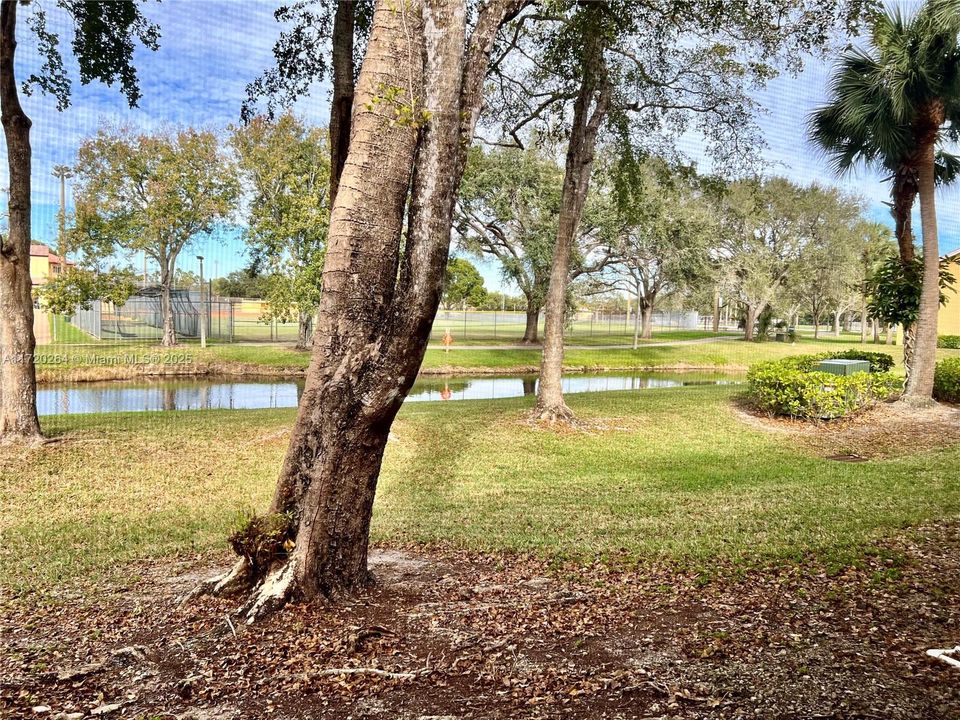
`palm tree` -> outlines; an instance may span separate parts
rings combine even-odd
[[[891,194],[901,259],[905,265],[913,261],[914,247],[910,218],[915,198],[920,197],[924,267],[919,317],[914,330],[914,348],[904,398],[916,402],[930,401],[932,394],[939,298],[939,258],[934,191],[937,183],[951,182],[960,172],[960,159],[938,146],[957,139],[960,120],[960,46],[958,42],[959,19],[942,11],[946,1],[937,0],[908,17],[896,9],[874,16],[869,49],[852,48],[842,55],[830,87],[830,102],[815,111],[810,118],[810,137],[832,158],[835,171],[843,174],[859,163],[887,171],[892,181]]]

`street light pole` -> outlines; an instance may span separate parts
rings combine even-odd
[[[200,266],[200,302],[199,325],[200,342],[201,348],[206,348],[206,307],[204,303],[204,287],[203,264],[204,259],[203,256],[197,256]]]
[[[72,169],[66,165],[54,165],[52,174],[60,180],[60,208],[58,222],[59,226],[58,249],[58,254],[60,257],[61,269],[60,271],[62,275],[66,270],[66,254],[67,250],[66,246],[65,227],[65,179],[73,177]]]

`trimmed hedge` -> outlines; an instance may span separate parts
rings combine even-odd
[[[960,349],[960,335],[943,335],[938,337],[937,347],[944,349]]]
[[[953,403],[960,403],[960,358],[948,358],[936,364],[934,383],[934,398],[941,401]]]
[[[878,353],[863,353],[852,351],[848,353],[832,353],[817,355],[800,355],[754,365],[747,374],[750,397],[758,408],[772,414],[797,418],[820,419],[833,419],[856,412],[876,402],[892,398],[902,391],[903,379],[889,372],[894,362],[889,356]],[[844,376],[813,370],[819,361],[838,357],[848,359],[863,359],[871,362],[871,372]]]
[[[886,372],[890,371],[895,364],[892,356],[884,353],[864,351],[852,349],[847,351],[828,353],[817,356],[818,360],[823,359],[842,359],[865,360],[870,362],[870,373]]]

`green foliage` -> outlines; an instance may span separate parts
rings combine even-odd
[[[902,379],[892,373],[878,368],[892,366],[892,358],[878,353],[862,353],[852,352],[815,355],[802,355],[755,364],[748,373],[749,395],[757,408],[775,415],[812,419],[827,419],[843,417],[875,403],[896,396],[902,389]],[[871,372],[842,376],[814,370],[819,360],[843,356],[848,359],[867,359],[871,361]]]
[[[70,244],[96,260],[119,250],[143,252],[158,264],[161,284],[173,283],[177,256],[200,235],[214,233],[233,211],[240,192],[232,163],[222,150],[217,136],[212,132],[190,129],[139,135],[126,130],[104,128],[81,144],[75,169],[76,230]]]
[[[253,298],[257,299],[266,297],[269,292],[268,277],[257,272],[254,267],[234,271],[222,278],[215,279],[212,284],[214,293],[220,296],[238,298]]]
[[[461,306],[464,302],[467,306],[476,307],[482,305],[487,294],[482,276],[473,264],[462,258],[451,258],[448,262],[445,275],[443,298],[443,303],[446,308]]]
[[[42,304],[53,314],[71,315],[78,309],[89,309],[93,301],[100,300],[110,302],[117,306],[122,306],[136,289],[134,274],[128,270],[116,270],[105,272],[99,272],[82,268],[74,268],[65,273],[54,277],[48,282],[38,288],[37,294]]]
[[[262,284],[263,296],[268,302],[265,318],[287,321],[296,314],[308,316],[314,313],[319,304],[322,284],[322,269],[329,225],[329,190],[330,168],[328,131],[324,128],[307,126],[299,117],[287,113],[273,120],[263,117],[253,118],[247,125],[233,129],[230,141],[238,156],[242,180],[252,199],[249,207],[245,237],[254,259],[254,267],[267,277]]]
[[[56,5],[67,13],[73,21],[74,33],[71,45],[79,67],[81,83],[85,85],[96,79],[110,86],[118,82],[131,107],[135,107],[141,95],[136,69],[133,63],[137,41],[150,50],[158,50],[159,28],[144,17],[137,2],[133,0],[113,0],[101,3],[87,0],[56,0]],[[71,84],[59,47],[59,35],[48,30],[45,7],[39,3],[33,3],[33,11],[26,23],[38,38],[38,53],[43,60],[39,73],[31,74],[23,84],[24,93],[29,96],[35,87],[56,98],[58,110],[65,110],[70,104]]]
[[[909,263],[903,263],[898,257],[890,255],[877,266],[867,282],[867,286],[869,294],[868,309],[872,316],[887,324],[910,326],[916,322],[919,316],[920,299],[923,273],[923,257],[917,257]],[[949,270],[949,262],[944,260],[940,264],[940,305],[946,304],[947,300],[946,290],[951,290],[956,280]]]
[[[933,397],[940,401],[952,403],[960,403],[960,358],[949,358],[937,363],[935,371]]]
[[[492,256],[499,262],[504,277],[517,285],[531,308],[540,308],[545,299],[548,286],[560,206],[562,170],[546,152],[536,149],[498,148],[488,151],[475,146],[470,152],[456,210],[455,228],[464,250],[474,254]]]
[[[932,103],[942,103],[946,121],[936,140],[956,139],[960,110],[960,52],[956,22],[948,23],[927,5],[907,16],[898,8],[873,14],[869,49],[850,48],[842,56],[830,87],[830,101],[810,117],[810,132],[813,140],[829,154],[838,173],[846,172],[859,163],[893,173],[895,184],[902,169],[916,170],[917,149],[924,142],[929,142],[926,114]],[[937,159],[937,179],[942,182],[950,182],[956,172],[956,158],[941,151]]]
[[[960,349],[960,335],[943,335],[938,337],[937,347],[943,349]]]

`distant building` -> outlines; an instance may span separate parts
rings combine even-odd
[[[938,335],[960,335],[960,249],[946,254],[943,259],[948,261],[948,268],[956,279],[958,284],[954,286],[953,291],[946,291],[947,302],[940,307],[938,319]]]
[[[53,277],[59,276],[63,270],[61,258],[47,246],[43,244],[31,244],[30,251],[30,274],[33,286],[45,284]],[[68,267],[76,264],[67,258],[66,263]]]

